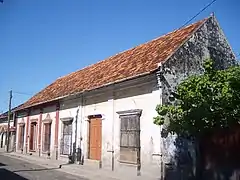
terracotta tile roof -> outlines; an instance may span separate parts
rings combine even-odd
[[[5,112],[1,114],[0,115],[0,122],[1,120],[2,119],[9,117],[8,116],[8,112],[9,111]],[[13,112],[17,109],[21,107],[22,107],[23,104],[21,104],[11,109],[12,113]]]
[[[83,91],[95,89],[105,85],[140,75],[152,72],[158,68],[158,63],[167,60],[195,31],[208,19],[204,19],[193,24],[178,30],[176,30],[151,41],[108,58],[95,64],[89,66],[65,76],[58,79],[54,82],[38,93],[30,99],[19,108],[17,109],[22,109],[46,102],[72,94],[83,92]]]
[[[8,117],[8,113],[6,113],[8,112],[4,113],[0,115],[0,119],[2,119]]]

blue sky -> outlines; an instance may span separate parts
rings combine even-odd
[[[52,82],[57,78],[72,72],[122,51],[162,35],[179,27],[199,11],[203,7],[211,1],[209,0],[169,0],[165,1],[157,0],[92,0],[73,0],[69,1],[63,0],[5,0],[4,4],[0,4],[0,112],[7,109],[8,97],[8,92],[11,88],[14,92],[20,92],[27,95],[13,93],[13,105],[15,106],[23,102]],[[214,4],[195,19],[195,21],[206,17],[214,11],[217,18],[235,52],[240,54],[240,25],[239,23],[240,13],[239,9],[240,5],[240,0],[218,0]]]

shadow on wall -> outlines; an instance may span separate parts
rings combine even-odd
[[[8,180],[6,179],[13,180],[29,180],[12,172],[6,169],[2,169],[1,167],[0,171],[1,179]]]
[[[165,153],[166,151],[164,162],[165,160],[165,176],[164,180],[194,180],[195,178],[195,163],[196,165],[194,143],[191,141],[184,138],[178,137],[176,136],[174,137],[170,135],[167,135],[167,138],[165,135],[163,143],[164,151]],[[172,155],[171,153],[172,150]]]
[[[194,142],[184,138],[177,137],[173,140],[172,136],[168,135],[164,137],[164,147],[166,152],[169,152],[169,147],[171,150],[171,143],[175,147],[174,151],[174,155],[170,157],[168,162],[165,161],[165,180],[193,180],[198,179],[203,180],[240,180],[240,130],[232,130],[219,133],[215,133],[214,136],[206,136],[206,138],[202,139],[200,147],[200,158],[196,159],[196,154]],[[198,170],[200,173],[198,178],[195,176],[197,160],[200,165]],[[169,154],[166,156],[170,156]]]

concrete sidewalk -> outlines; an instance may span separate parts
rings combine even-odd
[[[62,161],[56,160],[46,159],[34,156],[28,155],[13,152],[9,153],[3,152],[1,154],[9,157],[22,160],[30,163],[39,165],[48,168],[56,168],[56,170],[71,174],[77,176],[92,180],[97,180],[95,179],[102,180],[144,180],[148,179],[148,180],[152,179],[152,178],[141,176],[137,176],[133,173],[128,173],[117,171],[112,171],[104,169],[100,169],[95,166],[89,165],[65,164],[67,163]],[[59,165],[62,165],[60,169]]]

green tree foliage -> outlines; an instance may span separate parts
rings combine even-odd
[[[159,115],[154,118],[154,124],[161,125],[165,122],[169,122],[168,129],[169,132],[194,137],[198,137],[208,132],[212,132],[217,129],[226,128],[230,128],[240,123],[240,67],[236,65],[225,70],[215,70],[213,67],[213,60],[206,60],[204,64],[204,74],[191,76],[178,85],[177,90],[174,94],[175,105],[159,105],[155,108]]]

